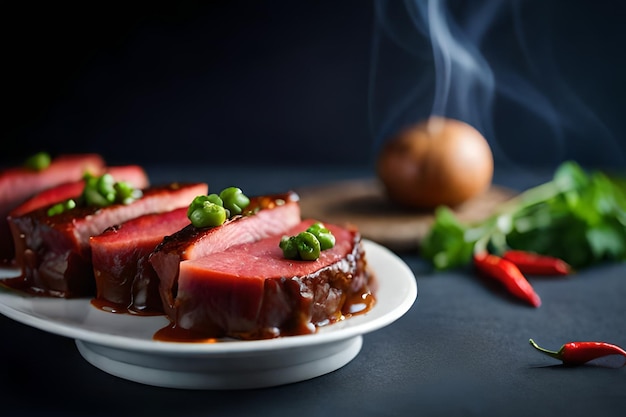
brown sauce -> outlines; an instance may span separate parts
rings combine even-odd
[[[370,271],[368,284],[359,291],[346,295],[341,310],[324,322],[316,326],[312,325],[281,329],[280,331],[267,331],[261,334],[240,334],[240,340],[268,339],[283,336],[290,336],[308,334],[314,332],[319,328],[348,319],[354,316],[364,314],[372,309],[376,303],[375,291],[377,286],[375,277]],[[174,322],[156,331],[153,337],[154,340],[168,342],[193,343],[217,343],[224,340],[219,330],[213,329],[209,332],[214,334],[209,336],[206,332],[196,332],[176,326]],[[92,298],[89,303],[95,308],[113,314],[127,314],[141,316],[153,316],[164,315],[162,311],[145,310],[141,311],[128,306],[97,298]],[[42,292],[40,288],[31,288],[23,277],[0,279],[0,286],[34,296],[58,296],[58,294],[50,294]]]
[[[359,291],[346,295],[341,309],[321,323],[316,326],[311,323],[300,323],[296,326],[289,326],[279,329],[260,329],[259,332],[239,334],[233,339],[246,340],[258,340],[275,338],[285,336],[295,336],[315,333],[318,329],[368,312],[376,305],[375,291],[376,287],[376,277],[370,272],[368,276],[368,283]],[[173,322],[155,332],[153,340],[168,342],[195,343],[216,343],[224,341],[222,329],[210,329],[200,332],[187,329],[178,326]]]
[[[148,309],[140,310],[131,306],[124,305],[107,300],[99,298],[95,298],[90,301],[91,305],[98,309],[109,313],[118,314],[126,314],[142,316],[153,316],[164,315],[163,311],[157,311]]]
[[[0,287],[30,296],[45,297],[64,298],[68,298],[65,292],[56,291],[48,289],[46,290],[32,285],[22,276],[17,277],[5,278],[0,280]]]
[[[158,341],[169,342],[199,343],[217,343],[223,340],[215,337],[207,337],[202,334],[178,327],[173,322],[168,325],[158,330],[154,335],[153,339]]]

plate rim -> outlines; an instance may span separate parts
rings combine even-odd
[[[394,261],[393,266],[401,271],[400,277],[407,286],[407,290],[401,300],[386,313],[371,320],[363,319],[363,322],[337,329],[331,327],[342,324],[338,323],[320,329],[317,333],[309,335],[301,335],[249,341],[229,340],[216,343],[200,343],[174,342],[140,339],[122,335],[112,335],[93,329],[86,329],[33,315],[5,304],[1,298],[5,296],[31,299],[36,297],[20,294],[9,290],[0,292],[0,313],[11,319],[46,332],[73,339],[124,350],[174,356],[185,355],[211,356],[216,355],[232,355],[288,349],[332,343],[349,338],[369,333],[389,325],[404,315],[414,304],[418,295],[417,280],[414,273],[399,256],[386,247],[368,239],[362,239],[366,254],[375,253],[377,257],[382,257],[382,262]],[[81,299],[59,300],[59,302],[91,302],[86,298]],[[380,285],[383,278],[377,272],[377,267],[372,267]],[[345,321],[366,317],[368,313]],[[374,255],[367,255],[369,264]]]

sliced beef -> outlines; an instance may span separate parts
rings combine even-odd
[[[222,252],[235,245],[253,242],[274,235],[282,234],[301,221],[298,195],[292,192],[280,194],[253,197],[244,215],[237,216],[218,227],[210,228],[198,228],[190,225],[165,238],[150,257],[150,263],[154,268],[160,280],[160,289],[166,312],[172,310],[174,301],[172,294],[175,293],[180,263],[186,260],[201,258],[212,253]]]
[[[75,181],[67,182],[44,190],[29,198],[10,212],[11,217],[15,217],[23,215],[38,208],[51,205],[71,198],[76,198],[82,193],[85,183],[84,179],[78,179]],[[147,174],[141,166],[135,165],[128,165],[124,166],[111,166],[106,168],[104,172],[110,173],[117,182],[124,181],[130,183],[133,187],[143,189],[149,187],[149,179]]]
[[[209,338],[232,337],[242,339],[261,339],[282,336],[314,333],[318,327],[335,322],[351,315],[367,311],[373,304],[375,299],[369,288],[370,279],[364,251],[358,231],[325,223],[337,239],[334,248],[323,251],[317,261],[297,261],[285,259],[278,245],[282,235],[275,235],[253,243],[234,246],[225,251],[182,262],[172,311],[170,317],[173,325],[158,332],[156,338],[179,337]],[[313,221],[304,221],[288,231],[287,235],[294,235],[306,229]]]
[[[83,179],[75,181],[61,184],[57,186],[44,190],[30,198],[10,212],[9,216],[15,218],[42,207],[47,207],[59,202],[72,198],[76,198],[81,195],[85,184]],[[128,182],[136,188],[144,189],[149,186],[149,180],[147,175],[143,168],[137,165],[129,165],[127,166],[119,166],[107,167],[105,171],[111,174],[116,181],[124,181]],[[23,261],[21,258],[24,252],[18,252],[14,254],[15,261],[15,265],[21,265]],[[13,236],[19,234],[19,230],[10,230]],[[9,228],[13,229],[17,226],[9,222]],[[10,240],[13,245],[13,237]]]
[[[11,237],[11,232],[6,219],[9,212],[35,194],[49,188],[65,183],[80,180],[86,171],[98,175],[105,169],[105,162],[102,157],[96,154],[73,154],[59,156],[53,159],[46,169],[38,171],[22,167],[14,167],[6,169],[0,172],[0,265],[13,265],[15,250]]]
[[[196,195],[206,193],[206,184],[201,183],[185,184],[174,183],[166,186],[151,187],[144,190],[143,197],[128,205],[117,204],[103,208],[89,207],[79,207],[54,216],[47,216],[48,206],[40,208],[18,217],[9,217],[9,221],[15,231],[14,238],[17,252],[22,253],[22,273],[20,277],[5,281],[5,284],[34,293],[66,298],[95,295],[95,285],[89,241],[90,237],[101,233],[107,228],[144,214],[169,211],[188,205]]]
[[[91,303],[106,311],[147,315],[152,314],[163,314],[163,306],[159,293],[158,278],[147,257],[166,236],[172,234],[190,224],[186,206],[168,212],[147,214],[109,228],[99,235],[90,237],[92,257],[96,286],[96,297]]]

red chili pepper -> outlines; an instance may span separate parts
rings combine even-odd
[[[498,256],[486,252],[474,255],[474,264],[478,271],[489,277],[497,280],[503,284],[508,290],[512,294],[536,307],[540,307],[541,303],[540,298],[517,266],[511,262]]]
[[[603,342],[570,342],[565,344],[557,351],[553,351],[545,349],[539,346],[530,338],[530,343],[534,348],[547,355],[562,361],[564,365],[580,365],[596,359],[612,355],[619,355],[626,358],[626,351],[617,345]]]
[[[555,257],[537,254],[536,253],[519,250],[510,250],[503,253],[503,258],[513,262],[520,270],[523,274],[542,275],[568,275],[572,270],[571,266],[561,259]]]

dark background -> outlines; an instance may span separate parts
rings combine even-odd
[[[430,39],[410,24],[420,23],[408,2],[338,1],[215,1],[201,2],[185,1],[164,5],[97,2],[31,4],[20,2],[1,5],[3,76],[2,164],[16,163],[35,151],[64,152],[101,152],[111,163],[202,164],[371,164],[378,146],[398,125],[430,115],[436,76]],[[451,96],[447,113],[476,125],[489,140],[499,165],[550,166],[572,158],[587,166],[626,167],[625,69],[626,12],[622,2],[546,1],[513,2],[453,1],[445,5],[463,41],[463,46],[481,52],[496,82],[485,100],[470,100],[469,113]],[[394,118],[389,116],[410,95],[409,104]]]
[[[155,163],[162,178],[180,179],[180,170],[170,165],[192,164],[189,177],[209,173],[211,165],[252,164],[270,167],[286,164],[312,164],[304,176],[289,178],[289,168],[249,178],[255,168],[235,172],[236,184],[255,193],[315,182],[319,163],[371,164],[377,144],[393,127],[386,117],[408,95],[414,100],[392,121],[422,117],[430,112],[435,81],[430,43],[408,27],[405,2],[397,0],[393,9],[383,2],[338,0],[292,1],[249,1],[172,2],[167,6],[86,2],[72,4],[16,2],[1,2],[2,104],[0,166],[42,149],[57,152],[97,151],[114,163]],[[418,277],[419,300],[403,319],[385,329],[366,336],[362,353],[343,369],[316,380],[269,390],[237,392],[200,392],[164,390],[119,380],[82,361],[71,339],[44,333],[2,317],[1,327],[9,340],[1,346],[4,370],[0,382],[3,415],[181,415],[219,414],[318,415],[332,408],[336,415],[454,415],[565,416],[620,415],[624,409],[624,371],[597,367],[567,368],[529,348],[529,336],[551,349],[571,340],[606,340],[624,346],[624,284],[622,264],[581,271],[569,280],[535,280],[545,305],[537,311],[520,306],[490,286],[479,285],[462,271],[428,275],[416,254],[404,258]],[[481,50],[493,69],[497,87],[490,106],[469,106],[492,145],[500,166],[550,167],[567,158],[576,158],[590,166],[626,167],[625,6],[621,1],[492,0],[450,2],[454,15],[477,39],[482,32]],[[398,45],[376,34],[375,16],[380,13],[399,28]],[[231,184],[231,173],[220,172],[209,184],[216,189]],[[532,175],[518,175],[505,184],[517,188],[531,184]],[[321,180],[333,179],[338,170],[327,170]]]

